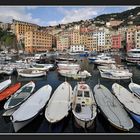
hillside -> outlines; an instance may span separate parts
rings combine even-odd
[[[112,20],[119,20],[124,21],[117,27],[123,26],[127,26],[131,24],[136,25],[140,25],[140,7],[136,7],[136,8],[125,11],[120,13],[105,14],[95,17],[97,18],[87,20],[85,21],[82,20],[77,22],[74,22],[66,24],[60,24],[54,27],[57,28],[61,28],[61,26],[65,26],[65,28],[73,27],[75,25],[81,25],[88,26],[92,24],[96,24],[94,25],[99,26],[106,25],[106,22],[108,22]]]

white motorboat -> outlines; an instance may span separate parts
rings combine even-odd
[[[133,48],[135,49],[131,49],[127,52],[126,61],[129,63],[140,63],[140,48]]]
[[[118,99],[124,106],[133,118],[139,123],[140,123],[140,99],[135,96],[125,88],[122,86],[116,83],[115,82],[112,86],[112,89],[114,94]]]
[[[56,90],[54,92],[51,98],[52,99],[50,99],[45,111],[45,117],[50,123],[54,123],[58,122],[68,115],[69,111],[71,108],[71,101],[72,93],[72,89],[71,85],[67,82],[63,82],[62,84],[58,86]]]
[[[75,79],[82,78],[86,78],[91,76],[91,75],[88,71],[84,70],[85,71],[71,70],[60,70],[58,71],[60,75],[67,77],[71,78],[69,77],[71,77]]]
[[[115,60],[111,59],[113,58],[107,57],[103,57],[105,58],[100,58],[94,61],[94,63],[98,65],[102,65],[115,64],[116,63]]]
[[[6,110],[14,108],[18,106],[26,100],[33,92],[35,87],[35,83],[31,81],[30,82],[23,86],[17,91],[12,95],[11,96],[5,103],[4,105],[4,109]]]
[[[33,77],[31,78],[37,77],[46,76],[46,72],[44,71],[31,69],[23,69],[25,70],[20,70],[18,71],[18,75],[24,77],[31,77],[29,78]]]
[[[54,65],[52,64],[39,64],[35,63],[31,65],[33,67],[29,69],[41,70],[44,71],[48,71],[50,69],[54,67]]]
[[[94,94],[96,102],[99,108],[105,117],[112,125],[121,130],[128,131],[132,128],[133,128],[133,122],[130,118],[120,102],[118,100],[106,87],[100,84],[99,84],[94,87],[94,93],[96,94]]]
[[[129,79],[134,75],[132,73],[127,70],[112,70],[114,69],[110,70],[106,70],[108,69],[104,70],[106,69],[102,70],[100,68],[99,72],[100,70],[100,74],[102,78],[113,79],[121,80],[122,79],[127,80],[125,79]]]
[[[71,63],[58,63],[57,66],[58,66],[58,70],[80,70],[80,65],[79,64]]]
[[[93,126],[95,117],[96,117],[97,113],[97,109],[96,104],[94,99],[92,90],[91,89],[88,85],[83,82],[81,82],[77,84],[74,89],[73,93],[73,97],[72,112],[73,112],[76,123],[83,128],[88,128],[92,126]]]
[[[15,69],[8,65],[4,65],[6,66],[2,66],[0,69],[0,72],[3,74],[9,75],[13,74],[14,70]]]
[[[113,64],[110,64],[106,65],[96,67],[98,68],[98,69],[103,71],[106,70],[120,70],[120,71],[124,70],[128,70],[129,71],[124,65],[117,65]]]
[[[27,99],[17,110],[13,113],[11,117],[13,126],[15,131],[16,132],[32,121],[40,112],[44,107],[48,101],[50,97],[52,91],[52,87],[50,85],[46,85],[42,87]]]

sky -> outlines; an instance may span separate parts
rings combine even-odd
[[[111,13],[120,12],[137,7],[135,6],[0,6],[0,21],[3,22],[7,23],[11,23],[13,18],[14,19],[24,21],[37,24],[41,26],[54,26],[54,25],[70,23],[70,22],[83,20],[95,18],[95,17],[100,15],[102,14],[106,14]]]

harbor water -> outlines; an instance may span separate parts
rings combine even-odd
[[[99,111],[95,120],[95,124],[94,128],[86,130],[81,128],[79,128],[75,125],[74,120],[74,118],[71,111],[68,116],[61,121],[55,124],[51,124],[45,119],[44,110],[33,120],[33,121],[19,131],[17,132],[20,133],[70,133],[99,133],[124,133],[124,131],[119,130],[111,125],[101,113]],[[47,84],[51,85],[53,90],[52,93],[53,95],[53,92],[60,84],[66,80],[71,84],[72,88],[76,85],[79,80],[71,78],[66,78],[59,75],[56,68],[56,70],[52,70],[48,72],[46,76],[38,78],[23,78],[16,75],[12,75],[12,83],[21,82],[23,86],[24,85],[30,81],[34,81],[36,85],[35,91]],[[81,70],[86,70],[91,73],[92,77],[85,79],[85,81],[92,89],[92,91],[94,87],[98,82],[100,79],[100,83],[107,87],[107,88],[111,90],[112,85],[115,81],[128,89],[128,85],[130,82],[130,80],[114,80],[104,79],[100,77],[100,74],[97,68],[94,64],[89,63],[86,57],[82,57],[84,58],[78,58],[78,62],[81,66]],[[3,106],[5,102],[5,101],[0,103],[0,133],[14,133],[13,127],[11,121],[7,118],[1,117],[4,112]],[[132,71],[133,75],[133,81],[137,83],[138,84],[140,84],[140,69],[139,69],[135,66],[128,66],[128,68]],[[130,133],[139,133],[140,131],[140,126],[136,121],[132,119],[134,123],[134,127],[130,131]],[[3,80],[8,79],[8,76],[0,76],[0,82],[5,81]],[[120,59],[119,56],[115,56],[118,63],[120,63]]]

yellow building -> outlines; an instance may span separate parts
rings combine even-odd
[[[86,47],[87,45],[87,35],[85,34],[81,34],[80,31],[76,30],[74,30],[70,32],[70,45],[84,45],[86,50],[88,48]]]
[[[38,25],[26,22],[15,20],[13,19],[12,27],[12,31],[14,32],[17,37],[17,41],[20,42],[18,41],[24,42],[24,36],[26,32],[31,31],[37,30],[39,27]]]
[[[25,51],[29,53],[44,52],[48,51],[52,49],[52,35],[49,34],[45,32],[41,31],[29,31],[25,33]]]
[[[105,48],[104,49],[105,51],[109,51],[110,50],[112,46],[111,45],[112,43],[111,38],[111,34],[110,33],[106,33],[105,38]]]
[[[72,30],[74,31],[71,31],[70,36],[70,44],[73,45],[81,44],[81,39],[80,32],[76,30]]]
[[[87,35],[87,38],[86,43],[87,41],[86,45],[87,49],[91,51],[96,51],[97,49],[97,37],[92,35],[94,34],[91,32],[90,34],[90,31]]]

